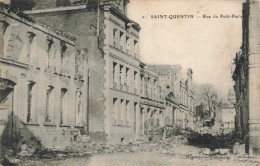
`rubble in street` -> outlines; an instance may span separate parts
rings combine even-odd
[[[228,134],[214,135],[210,134],[206,133],[207,134],[202,134],[192,131],[186,131],[188,132],[184,133],[185,136],[188,140],[190,145],[202,147],[205,147],[211,149],[226,149],[226,148],[231,149],[235,146],[236,142],[238,144],[241,144],[241,135],[235,132],[227,133]]]
[[[70,146],[63,150],[57,147],[52,149],[36,149],[33,151],[25,145],[21,146],[22,147],[21,151],[13,156],[13,158],[7,156],[12,156],[12,150],[5,156],[5,160],[9,162],[24,160],[53,159],[61,159],[87,157],[94,154],[101,153],[132,153],[144,151],[145,152],[158,152],[167,155],[171,155],[175,157],[194,159],[201,159],[205,158],[212,159],[223,159],[243,161],[249,161],[256,162],[260,160],[257,157],[239,153],[239,147],[241,150],[241,146],[239,143],[235,143],[235,147],[233,149],[227,148],[221,148],[213,149],[202,147],[198,147],[190,145],[188,139],[182,135],[177,136],[173,136],[164,140],[152,141],[148,139],[140,139],[134,142],[127,144],[107,145],[109,144],[98,144],[94,141],[90,139],[80,139],[76,142],[72,142]]]

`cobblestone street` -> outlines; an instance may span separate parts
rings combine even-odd
[[[167,154],[163,154],[158,152],[141,152],[129,153],[121,152],[123,153],[103,154],[94,154],[89,157],[81,158],[77,158],[62,160],[53,160],[31,161],[26,161],[20,164],[24,166],[43,165],[48,165],[52,166],[56,165],[63,166],[85,166],[83,165],[92,166],[113,166],[115,165],[134,166],[138,165],[143,166],[191,166],[189,165],[198,166],[238,166],[256,166],[260,165],[260,161],[255,159],[251,160],[244,158],[238,158],[234,156],[230,156],[230,159],[225,159],[224,160],[225,156],[221,159],[202,158],[192,159],[180,156],[175,156]]]

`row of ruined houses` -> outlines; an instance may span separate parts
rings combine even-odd
[[[180,65],[148,65],[140,61],[139,44],[139,36],[140,26],[126,16],[128,1],[123,0],[119,1],[85,1],[79,4],[71,3],[64,5],[47,1],[34,0],[31,4],[30,0],[26,0],[26,6],[19,6],[17,1],[11,1],[11,6],[1,3],[0,12],[0,52],[0,130],[1,140],[4,145],[11,145],[15,141],[19,145],[19,141],[29,141],[36,140],[45,147],[50,148],[58,147],[64,148],[72,142],[86,135],[97,142],[110,144],[127,143],[142,138],[149,137],[161,139],[164,133],[176,127],[183,129],[193,128],[193,99],[192,70],[183,73]]]
[[[237,132],[241,134],[242,139],[241,143],[245,144],[245,152],[251,155],[260,155],[260,95],[259,91],[260,79],[260,27],[260,2],[257,0],[248,0],[243,4],[242,35],[242,43],[241,48],[236,54],[234,61],[235,68],[232,74],[232,77],[235,83],[234,87],[235,95],[235,108],[236,112],[235,121],[235,128]]]

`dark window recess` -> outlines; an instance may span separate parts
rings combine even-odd
[[[121,143],[123,143],[124,139],[125,138],[121,138]]]
[[[35,6],[36,2],[33,0],[11,0],[11,7],[14,8],[19,8],[21,10],[33,10],[31,9]]]
[[[56,6],[58,7],[63,6],[67,6],[71,5],[71,4],[70,0],[56,0]]]
[[[30,82],[28,85],[28,109],[27,118],[27,122],[30,122],[31,121],[31,117],[32,105],[32,94],[33,96],[32,92],[33,86],[36,84],[34,82]]]
[[[73,141],[77,141],[78,140],[78,136],[76,135],[74,135],[73,140]]]

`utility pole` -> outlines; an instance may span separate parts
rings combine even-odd
[[[89,93],[90,95],[89,88],[89,68],[87,72],[88,73],[87,78],[87,135],[89,135]]]

